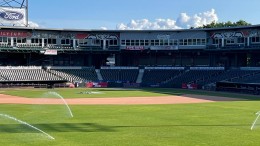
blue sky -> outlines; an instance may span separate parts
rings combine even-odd
[[[132,0],[128,1],[120,0],[29,0],[29,20],[38,24],[42,27],[53,28],[68,28],[91,29],[100,29],[101,27],[109,29],[117,29],[118,25],[122,24],[123,27],[127,28],[136,27],[138,28],[145,22],[140,20],[146,20],[147,28],[155,24],[156,24],[159,29],[161,26],[168,27],[171,23],[171,27],[174,26],[185,28],[195,24],[194,23],[196,17],[196,24],[198,20],[195,15],[199,16],[199,20],[210,12],[215,14],[206,17],[215,17],[214,19],[206,18],[207,22],[208,19],[213,20],[217,18],[218,22],[233,21],[237,21],[241,19],[253,24],[260,24],[260,0],[251,0],[247,1],[243,0]],[[181,26],[177,24],[179,19],[184,17],[192,18]],[[161,22],[157,22],[159,18]],[[180,15],[184,13],[187,15]]]

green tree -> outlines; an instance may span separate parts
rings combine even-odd
[[[243,20],[240,20],[236,22],[226,21],[228,22],[218,22],[218,23],[214,21],[209,24],[201,26],[202,27],[197,27],[200,28],[215,28],[226,27],[230,27],[243,26],[247,26],[251,25],[251,24]]]

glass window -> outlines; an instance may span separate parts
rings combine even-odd
[[[26,43],[27,38],[26,40],[26,38],[22,38],[22,43]]]
[[[182,39],[179,40],[179,45],[184,45],[184,40]]]
[[[196,39],[192,39],[192,45],[197,45],[197,43]]]
[[[126,40],[126,46],[130,46],[130,40]]]
[[[62,39],[61,41],[61,45],[70,45],[70,41],[72,40],[69,39]]]
[[[80,39],[78,40],[79,46],[86,46],[88,43],[89,42],[85,39]]]
[[[64,39],[62,39],[61,42],[61,44],[66,44]]]
[[[109,40],[109,45],[112,46],[116,46],[117,44],[117,40],[116,39],[113,39]]]
[[[135,40],[135,46],[139,46],[139,41],[141,40]]]
[[[121,40],[121,45],[126,45],[126,41],[125,40]]]
[[[258,37],[252,37],[251,39],[252,43],[259,43],[260,42],[260,38]]]
[[[188,44],[188,40],[186,39],[184,39],[183,45],[187,45]]]
[[[176,38],[174,41],[174,45],[178,45],[178,40]]]
[[[188,45],[193,45],[192,40],[193,39],[188,39]]]
[[[155,40],[155,46],[159,46],[159,40]]]
[[[53,39],[49,38],[50,39],[44,39],[44,43],[47,44],[57,44],[57,39]]]
[[[13,38],[13,42],[16,43],[17,43],[17,38]]]
[[[144,46],[145,44],[144,45],[144,40],[140,40],[140,46]]]
[[[112,40],[114,41],[114,45],[118,45],[118,40],[116,39]]]
[[[219,42],[219,39],[213,39],[213,44],[219,44],[220,40]]]
[[[226,42],[228,44],[234,44],[234,39],[227,39]]]
[[[71,39],[70,41],[70,39],[66,39],[66,44],[70,44]]]
[[[202,45],[206,45],[206,39],[201,39],[201,43]]]
[[[40,39],[36,38],[32,38],[31,41],[31,43],[39,43],[38,39],[39,40]]]
[[[56,39],[52,39],[52,44],[57,44],[56,40],[57,41]]]
[[[133,40],[129,41],[132,43],[129,45],[134,46],[135,45],[135,41]]]
[[[167,39],[168,40],[164,40],[164,44],[162,45],[167,46],[169,45],[169,40]]]
[[[237,39],[237,43],[241,43],[239,44],[244,43],[245,43],[245,38],[243,37],[238,37]]]
[[[169,40],[169,44],[171,47],[174,43],[174,40]]]
[[[149,46],[149,40],[145,40],[145,46]]]
[[[21,38],[17,38],[17,43],[22,43],[22,39]]]
[[[151,46],[155,46],[155,40],[151,40]]]
[[[101,41],[98,39],[93,39],[92,42],[93,45],[100,45]]]
[[[159,40],[160,42],[160,46],[163,46],[164,44],[164,40]]]
[[[5,41],[5,36],[3,39],[6,43],[11,44],[11,38],[9,36],[7,39],[7,36]]]

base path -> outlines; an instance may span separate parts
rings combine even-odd
[[[198,103],[204,103],[222,101],[242,101],[243,99],[232,98],[222,97],[211,96],[197,95],[184,95],[182,96],[172,96],[142,97],[138,97],[106,98],[75,98],[65,99],[68,104],[73,105],[126,105],[145,104],[177,104]],[[0,94],[0,104],[64,104],[62,100],[58,98],[28,98],[15,96]]]

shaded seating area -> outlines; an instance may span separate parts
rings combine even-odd
[[[71,82],[80,81],[96,81],[98,80],[97,75],[94,68],[78,69],[71,69],[68,68],[64,69],[54,69],[48,70],[55,75],[67,80]]]
[[[173,78],[167,82],[162,86],[166,87],[171,87],[180,88],[183,82],[184,83],[197,83],[197,80],[201,80],[217,74],[223,71],[217,70],[187,70],[185,71],[181,74],[180,75],[175,77],[176,78]]]
[[[142,85],[145,86],[153,85],[157,85],[163,82],[165,82],[175,77],[176,76],[177,76],[183,72],[182,70],[163,69],[146,69],[144,72],[143,80]]]
[[[251,71],[251,73],[243,76],[241,76],[237,78],[232,79],[229,81],[233,82],[246,83],[260,83],[260,71]]]
[[[221,81],[233,81],[237,80],[239,82],[240,82],[239,80],[243,78],[240,77],[247,76],[256,72],[258,71],[250,70],[246,70],[232,69],[234,70],[229,70],[221,72],[219,72],[219,73],[199,81],[196,82],[201,85],[205,85],[218,82]]]
[[[137,69],[101,69],[100,72],[102,76],[104,81],[113,82],[136,82],[138,74],[139,74],[139,70]]]

